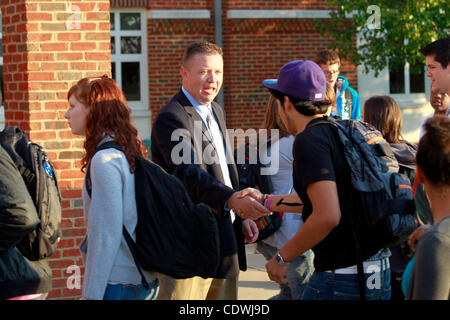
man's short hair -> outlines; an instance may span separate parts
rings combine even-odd
[[[435,60],[441,64],[444,69],[446,68],[449,63],[450,57],[450,37],[446,37],[435,41],[429,44],[423,48],[419,50],[424,56],[433,56]]]
[[[313,61],[320,66],[321,65],[327,65],[336,64],[336,62],[340,68],[341,63],[338,55],[335,51],[331,50],[324,50],[317,53],[315,58]]]
[[[332,102],[328,100],[317,101],[313,101],[301,99],[285,94],[275,89],[269,89],[270,92],[275,99],[279,100],[282,107],[284,110],[284,97],[287,96],[294,107],[300,114],[307,116],[311,116],[319,114],[325,114],[328,110],[328,109],[332,104]]]
[[[221,48],[215,44],[211,42],[207,41],[202,41],[200,42],[195,42],[189,45],[186,49],[183,56],[183,65],[191,58],[196,54],[201,54],[212,55],[217,54],[223,57],[223,53]]]

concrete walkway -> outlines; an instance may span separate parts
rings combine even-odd
[[[279,293],[279,285],[269,279],[265,267],[266,261],[262,254],[256,253],[253,244],[246,245],[247,261],[248,267],[246,272],[240,272],[239,279],[238,300],[265,300]]]

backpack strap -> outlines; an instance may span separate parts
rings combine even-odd
[[[413,183],[413,195],[415,199],[416,196],[417,188],[418,184],[418,180],[417,175],[415,175]]]
[[[333,122],[336,121],[335,119],[327,116],[324,116],[320,118],[316,118],[310,121],[307,125],[305,129],[305,130],[319,125],[329,125]],[[314,121],[314,123],[310,123],[314,120],[316,120],[317,119],[321,119],[317,121]]]
[[[108,141],[96,147],[92,156],[93,157],[97,152],[105,149],[112,148],[122,151],[121,147],[114,141]],[[91,199],[92,191],[92,184],[90,174],[90,163],[88,163],[86,172],[85,177],[86,189],[89,196]]]
[[[347,218],[351,228],[353,237],[354,238],[355,252],[357,260],[357,265],[358,281],[360,292],[360,300],[366,300],[365,291],[365,280],[364,273],[363,260],[362,256],[361,249],[355,227],[351,215],[345,218]],[[313,123],[309,123],[305,129],[320,125],[331,125],[334,129],[333,131],[335,134],[336,139],[340,139],[338,136],[336,124],[332,125],[336,120],[332,118],[328,117],[324,117],[321,119]],[[350,192],[350,203],[352,203],[352,195]]]
[[[28,186],[34,179],[35,178],[35,174],[29,169],[23,165],[21,164],[17,164],[17,168],[21,175],[25,181]]]
[[[144,288],[147,290],[149,289],[149,285],[144,275],[142,270],[141,265],[138,260],[136,250],[136,245],[126,227],[123,225],[122,233],[125,239],[131,253],[136,266],[141,277],[141,282]],[[92,157],[99,151],[106,149],[113,148],[122,152],[122,148],[114,141],[108,141],[98,146],[97,146]],[[92,183],[90,175],[90,164],[88,164],[85,177],[86,189],[88,194],[91,199],[92,196]]]
[[[149,289],[149,285],[144,275],[140,264],[137,257],[137,252],[136,245],[128,231],[124,225],[123,228],[123,235],[129,248],[136,266],[141,277],[141,282],[144,288],[147,290]]]

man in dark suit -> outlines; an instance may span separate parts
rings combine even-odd
[[[221,47],[209,42],[192,43],[186,50],[180,70],[182,78],[182,88],[158,114],[152,130],[152,160],[163,167],[166,171],[180,178],[183,182],[194,202],[204,202],[217,213],[220,234],[221,250],[221,263],[214,279],[204,279],[197,277],[180,280],[176,280],[164,275],[160,275],[160,299],[237,299],[237,284],[239,269],[245,271],[247,267],[245,254],[244,237],[247,242],[253,242],[259,233],[253,220],[270,212],[260,204],[261,200],[245,195],[250,193],[234,191],[238,188],[238,174],[233,158],[233,151],[228,140],[223,108],[213,101],[221,87],[223,79],[223,60]],[[252,197],[263,197],[253,190]]]

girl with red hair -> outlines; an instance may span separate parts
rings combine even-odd
[[[159,289],[155,274],[144,271],[145,277],[150,284],[149,290],[141,285],[141,278],[125,240],[122,235],[122,229],[124,225],[134,240],[137,221],[134,176],[133,171],[135,167],[134,155],[145,156],[146,151],[134,125],[131,123],[130,112],[127,106],[125,96],[114,80],[106,76],[91,78],[83,78],[70,88],[68,94],[69,108],[65,115],[73,134],[85,137],[84,145],[85,153],[81,161],[83,171],[88,165],[92,186],[90,197],[84,183],[83,190],[84,215],[87,233],[80,247],[85,265],[85,270],[82,294],[84,299],[125,300],[146,300],[155,299]],[[108,141],[115,141],[123,151],[112,148],[103,149],[95,153],[97,147]]]

